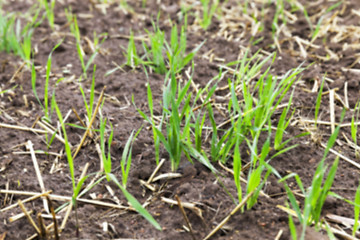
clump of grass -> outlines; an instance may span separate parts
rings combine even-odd
[[[130,36],[127,51],[125,54],[127,60],[126,65],[134,69],[141,63],[141,58],[138,56],[134,39],[134,35],[132,31],[130,34]]]
[[[11,52],[19,56],[23,59],[30,65],[31,54],[32,52],[32,47],[31,40],[34,29],[39,25],[41,20],[39,21],[37,20],[40,12],[39,10],[36,11],[30,22],[26,23],[24,27],[21,27],[21,20],[13,13],[4,14],[0,8],[0,51],[5,51],[9,54]]]
[[[155,146],[155,150],[158,164],[160,142],[161,142],[169,154],[171,162],[171,168],[174,172],[178,167],[183,154],[187,157],[190,162],[192,162],[192,157],[196,159],[213,171],[216,171],[214,167],[210,164],[209,160],[203,152],[199,151],[199,146],[195,147],[193,146],[192,138],[190,132],[192,124],[191,122],[194,117],[191,104],[190,106],[191,95],[188,91],[191,83],[191,79],[182,87],[177,81],[174,73],[169,71],[168,75],[170,78],[165,80],[165,89],[163,93],[163,109],[160,123],[156,125],[153,113],[153,105],[152,94],[149,84],[148,87],[148,103],[150,111],[150,117],[139,109],[137,110],[145,120],[151,124],[153,131]],[[199,134],[199,129],[196,133]],[[163,134],[163,127],[165,132]]]
[[[241,61],[230,63],[239,65],[238,71],[234,80],[228,80],[229,90],[230,94],[228,106],[230,125],[219,138],[219,129],[215,122],[213,114],[212,107],[208,106],[208,114],[212,125],[211,154],[212,161],[220,161],[225,163],[232,158],[235,184],[237,188],[239,202],[242,201],[242,191],[240,176],[242,165],[242,161],[240,153],[240,146],[245,143],[250,152],[250,167],[247,178],[246,193],[255,192],[251,198],[247,201],[247,208],[250,209],[256,202],[260,192],[267,178],[272,171],[271,167],[268,163],[271,159],[297,146],[296,145],[284,148],[291,139],[282,142],[284,132],[288,125],[290,120],[286,120],[291,104],[292,98],[287,102],[287,106],[283,111],[281,120],[278,124],[278,129],[275,135],[274,145],[276,146],[278,152],[269,157],[271,146],[270,137],[272,132],[271,123],[271,118],[286,95],[296,82],[302,70],[301,66],[288,72],[280,80],[270,74],[269,75],[270,67],[265,70],[263,74],[259,73],[263,65],[272,58],[273,62],[276,56],[270,56],[261,61],[253,57],[249,59],[245,56]],[[267,139],[263,145],[259,147],[259,138],[267,132]],[[241,89],[243,101],[238,100],[238,89]],[[251,68],[251,61],[255,61]],[[258,80],[254,82],[257,75]],[[257,95],[252,94],[256,91]]]
[[[219,4],[219,0],[213,0],[211,3],[211,0],[200,0],[202,8],[202,17],[198,16],[199,21],[201,26],[206,31],[211,24],[212,19],[217,9]]]
[[[126,184],[129,171],[131,164],[131,154],[128,154],[131,149],[126,149],[124,155],[128,156],[126,165],[125,167],[126,175],[123,175],[123,184],[120,184],[115,175],[111,173],[111,169],[112,170],[110,149],[112,141],[113,135],[113,129],[111,125],[111,131],[107,142],[108,146],[107,155],[105,148],[105,138],[106,120],[101,118],[100,125],[100,135],[101,153],[103,162],[105,177],[108,181],[113,181],[117,185],[133,208],[155,227],[156,229],[161,230],[161,226],[157,222],[145,208],[126,190]],[[54,104],[61,126],[65,142],[65,150],[68,162],[72,184],[73,190],[72,202],[76,211],[77,203],[77,198],[84,183],[89,176],[89,175],[83,176],[76,184],[74,171],[75,169],[74,158],[72,155],[70,144],[68,140],[67,134],[64,121],[60,110],[55,100],[54,99]],[[94,187],[94,185],[98,184],[105,178],[101,178],[93,184],[90,188]],[[77,229],[79,228],[78,222],[76,225]],[[131,137],[128,142],[132,140]]]
[[[104,169],[105,174],[107,181],[112,181],[117,185],[131,205],[139,213],[157,229],[161,231],[161,226],[157,222],[143,206],[126,190],[126,186],[131,165],[132,151],[132,143],[134,138],[133,131],[126,144],[123,152],[122,159],[120,163],[122,171],[122,185],[118,180],[115,175],[111,173],[112,169],[112,163],[110,150],[114,132],[113,134],[114,129],[110,123],[111,128],[109,136],[107,143],[108,146],[107,155],[105,149],[105,134],[106,124],[107,120],[101,117],[100,126],[100,139],[101,151]],[[137,135],[141,129],[135,134],[135,138]]]
[[[49,0],[51,1],[45,0],[39,0],[40,4],[45,8],[46,15],[48,20],[48,22],[52,30],[53,29],[54,31],[54,19],[55,21],[54,13],[55,5],[56,1],[54,0]]]
[[[144,57],[148,60],[142,64],[149,67],[157,73],[165,74],[169,68],[173,72],[177,73],[181,71],[194,57],[197,51],[199,50],[203,43],[191,51],[190,53],[186,54],[187,42],[186,29],[187,21],[185,16],[184,21],[184,25],[180,29],[182,30],[178,34],[178,28],[176,24],[172,26],[170,43],[168,43],[165,37],[165,33],[161,30],[158,25],[153,22],[153,33],[147,31],[149,41],[149,45],[144,42],[142,43],[146,53]],[[131,56],[131,52],[127,52],[127,56]],[[159,20],[159,14],[158,17]]]

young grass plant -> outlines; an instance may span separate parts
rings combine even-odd
[[[316,102],[315,111],[315,127],[317,126],[318,116],[321,103],[322,94],[323,92],[323,88],[325,80],[325,75],[321,83],[317,98]]]
[[[99,50],[99,45],[104,42],[105,40],[107,35],[106,33],[102,34],[98,37],[95,31],[94,33],[94,37],[93,46],[94,47],[93,52],[89,58],[88,59],[86,63],[84,57],[85,57],[85,53],[81,45],[81,36],[77,21],[77,17],[71,13],[71,9],[69,10],[65,9],[65,14],[69,23],[70,23],[70,30],[74,37],[75,37],[76,43],[76,47],[78,55],[81,65],[83,71],[83,75],[86,80],[87,76],[87,71],[90,66],[93,62]],[[99,43],[99,41],[100,37],[104,37],[103,38],[100,44]]]
[[[62,130],[65,143],[65,150],[67,158],[70,173],[72,184],[73,192],[72,199],[72,203],[76,212],[77,206],[77,198],[82,186],[87,178],[89,176],[85,176],[78,181],[78,183],[76,183],[74,171],[74,163],[71,150],[70,144],[68,140],[67,134],[63,117],[61,112],[55,100],[54,101],[54,106],[57,113],[58,118],[61,125]],[[78,233],[79,229],[78,219],[76,216],[76,227]]]
[[[111,158],[110,149],[113,136],[113,130],[111,127],[111,132],[108,141],[108,155],[105,154],[105,134],[106,120],[101,119],[100,126],[100,137],[102,156],[105,174],[107,180],[112,181],[117,185],[122,192],[133,208],[155,227],[156,229],[161,230],[161,226],[157,222],[150,214],[125,188],[128,175],[126,177],[125,185],[120,184],[115,175],[111,173]],[[61,126],[65,142],[65,149],[69,167],[73,190],[72,201],[76,211],[77,201],[78,197],[83,184],[88,177],[88,175],[80,179],[76,185],[74,170],[74,160],[72,156],[71,149],[68,139],[63,118],[60,110],[55,100],[54,104]],[[128,174],[131,164],[130,165],[131,153],[127,162],[126,170]],[[100,181],[97,181],[96,184],[100,184]],[[78,222],[76,228],[79,228]],[[124,182],[124,175],[123,177],[123,184]]]
[[[54,31],[54,19],[55,21],[54,13],[55,5],[56,1],[54,0],[49,0],[51,1],[45,0],[39,0],[41,5],[42,4],[45,8],[46,16],[47,16],[48,22],[52,30],[53,29]]]
[[[292,103],[293,93],[295,91],[295,87],[292,93],[288,102],[288,107],[284,108],[282,113],[279,119],[279,121],[276,129],[274,141],[274,149],[277,151],[283,152],[281,150],[291,141],[297,138],[305,136],[311,134],[308,132],[302,133],[288,139],[284,141],[283,140],[284,133],[286,133],[286,130],[288,126],[289,125],[293,115],[295,112],[295,108],[293,111],[288,119],[289,120],[286,120],[286,116],[287,116]],[[286,150],[288,150],[297,146],[298,145],[293,145],[289,147],[288,146]]]
[[[126,65],[134,69],[141,63],[141,58],[138,56],[134,39],[134,35],[132,31],[130,34],[130,36],[127,51],[125,54],[127,60]]]
[[[110,181],[110,177],[109,175],[111,172],[112,167],[111,158],[111,145],[113,137],[113,131],[114,133],[113,127],[110,122],[111,129],[109,137],[107,143],[108,145],[107,154],[106,156],[105,143],[105,134],[107,119],[103,119],[103,117],[101,117],[100,120],[100,150],[101,148],[103,166],[107,181]]]
[[[352,117],[351,124],[351,136],[355,145],[355,155],[357,159],[360,159],[360,154],[358,150],[357,142],[358,128],[357,124],[354,124],[358,122],[359,118],[360,106],[360,102],[357,102],[354,109],[354,113]]]
[[[334,161],[329,171],[327,173],[327,165],[325,165],[325,160],[330,150],[335,142],[339,132],[340,126],[338,126],[330,137],[325,150],[322,158],[316,170],[310,187],[305,191],[304,187],[300,178],[296,173],[292,173],[280,179],[279,182],[284,182],[284,186],[289,198],[292,208],[294,209],[302,227],[302,230],[300,238],[302,240],[305,238],[305,232],[307,226],[313,223],[317,226],[319,225],[322,208],[328,195],[330,194],[331,187],[333,183],[339,162],[338,156]],[[285,182],[288,179],[294,177],[297,183],[305,198],[303,213],[301,213],[300,206],[291,190]],[[341,117],[341,122],[344,117],[345,112],[344,110]]]
[[[9,13],[4,15],[0,8],[0,51],[13,52],[14,54],[19,56],[27,62],[29,67],[31,56],[32,48],[31,40],[34,29],[40,24],[41,20],[37,21],[40,11],[41,10],[37,10],[32,18],[31,22],[26,23],[26,25],[21,29],[21,22],[19,18],[13,13]]]
[[[185,23],[181,28],[180,34],[178,33],[178,29],[177,25],[173,25],[171,31],[171,36],[170,43],[167,42],[165,38],[165,33],[161,31],[158,25],[153,23],[154,34],[147,31],[150,44],[148,45],[143,41],[143,46],[146,53],[147,61],[142,61],[142,64],[151,68],[157,73],[165,74],[169,68],[172,72],[177,73],[181,71],[194,57],[197,51],[200,49],[204,42],[187,54],[185,53],[187,46],[186,27],[187,23],[186,16],[184,19]],[[127,52],[127,56],[131,56],[131,52]],[[133,48],[127,49],[134,52]]]
[[[242,165],[242,161],[240,153],[240,145],[245,141],[251,153],[250,158],[250,167],[247,178],[246,193],[255,192],[251,198],[247,201],[247,209],[250,209],[256,202],[260,192],[269,174],[273,171],[268,162],[273,158],[295,147],[296,145],[290,147],[284,148],[291,139],[282,142],[283,133],[289,124],[291,120],[285,120],[291,106],[292,96],[287,103],[287,107],[283,110],[282,117],[278,125],[278,130],[275,137],[275,144],[278,152],[269,158],[270,149],[271,121],[272,116],[285,96],[298,79],[298,75],[302,72],[301,66],[288,72],[279,80],[269,74],[270,67],[266,69],[264,73],[259,75],[261,68],[272,56],[268,57],[261,61],[258,59],[251,69],[246,57],[240,61],[239,70],[234,81],[228,80],[230,95],[228,106],[228,110],[230,118],[230,126],[218,140],[219,130],[215,122],[211,106],[208,106],[208,113],[212,127],[211,151],[212,161],[220,160],[225,164],[231,157],[233,161],[234,181],[237,189],[239,203],[242,199],[242,189],[240,180],[240,176]],[[259,145],[260,135],[265,132],[268,132],[268,137],[260,150]],[[238,97],[239,87],[242,93],[243,101],[239,101]],[[255,76],[259,76],[257,82],[254,82]],[[257,92],[257,97],[252,93]],[[251,57],[251,61],[256,60]],[[251,80],[253,84],[249,84]]]
[[[34,64],[32,64],[31,78],[32,84],[32,89],[35,97],[41,106],[43,110],[44,114],[44,120],[50,123],[51,123],[51,118],[55,105],[55,88],[53,90],[51,98],[50,107],[49,104],[49,85],[51,69],[52,61],[52,55],[55,50],[62,44],[61,40],[52,50],[49,55],[48,58],[46,70],[45,82],[44,91],[44,100],[45,101],[41,102],[37,93],[36,86],[36,72]],[[56,82],[55,87],[60,81],[64,80],[61,78]]]
[[[200,22],[201,27],[205,30],[207,30],[210,25],[211,25],[212,19],[217,9],[219,4],[219,0],[213,0],[211,4],[210,0],[200,0],[202,8],[202,17],[199,16],[198,18]]]
[[[151,124],[154,133],[155,151],[158,158],[160,142],[163,144],[170,156],[172,171],[175,171],[179,165],[183,153],[187,157],[190,162],[192,162],[191,157],[192,157],[198,160],[207,167],[214,172],[216,172],[215,168],[210,163],[208,159],[204,153],[198,150],[199,148],[194,147],[192,143],[190,130],[192,125],[191,121],[194,117],[193,116],[192,108],[190,105],[191,96],[188,92],[191,83],[191,79],[182,87],[177,81],[174,72],[169,72],[167,76],[171,75],[169,79],[165,81],[166,85],[163,95],[163,110],[161,123],[156,126],[153,115],[153,108],[152,93],[150,87],[148,86],[148,101],[151,116],[149,117],[139,109],[137,110],[143,118]],[[165,133],[162,132],[163,123],[165,123]]]
[[[87,115],[88,120],[92,119],[93,113],[94,102],[95,88],[95,79],[96,65],[94,65],[93,70],[92,81],[91,85],[89,98],[89,102],[87,101],[85,93],[79,81],[79,88],[82,95],[84,104],[86,109]]]
[[[357,230],[358,232],[359,225],[360,207],[360,185],[359,185],[356,191],[354,203],[354,223],[352,233],[352,234],[355,238],[355,234]]]
[[[161,231],[161,226],[157,222],[141,204],[126,190],[126,186],[131,165],[132,152],[133,132],[132,133],[126,144],[123,152],[122,159],[120,163],[122,171],[122,185],[118,180],[115,175],[111,173],[112,168],[111,159],[111,155],[110,150],[113,137],[113,128],[111,124],[111,130],[107,144],[108,144],[108,152],[106,156],[105,149],[105,138],[106,118],[105,120],[101,118],[100,125],[100,141],[104,170],[106,177],[107,181],[113,181],[117,185],[131,205],[139,213],[157,229]],[[141,129],[135,134],[135,138],[136,137]]]

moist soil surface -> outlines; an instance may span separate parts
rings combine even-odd
[[[272,159],[269,163],[282,177],[293,172],[298,174],[306,188],[310,186],[316,168],[324,153],[324,148],[331,133],[330,91],[335,91],[335,122],[339,122],[342,109],[347,108],[343,123],[350,123],[359,97],[359,16],[360,1],[344,1],[337,7],[326,12],[334,1],[300,1],[307,10],[314,30],[319,20],[324,15],[318,36],[312,40],[312,30],[307,19],[302,11],[293,11],[288,3],[285,4],[287,22],[279,20],[280,29],[274,36],[272,24],[276,13],[276,4],[250,2],[246,13],[238,1],[221,2],[209,28],[205,31],[199,24],[198,15],[202,13],[200,1],[146,1],[146,7],[139,1],[129,1],[126,8],[118,3],[102,4],[92,1],[63,1],[55,4],[55,28],[51,29],[46,19],[35,29],[32,38],[33,56],[37,77],[36,90],[43,103],[47,59],[53,47],[62,40],[61,45],[52,54],[50,93],[54,90],[57,104],[64,116],[69,112],[66,122],[69,141],[75,148],[80,142],[85,130],[73,126],[81,124],[75,112],[85,121],[86,111],[78,84],[80,83],[88,95],[94,70],[91,64],[84,78],[78,55],[75,40],[71,33],[64,9],[70,9],[77,17],[86,63],[91,55],[91,44],[94,34],[107,33],[93,62],[96,66],[95,79],[95,102],[106,85],[105,100],[100,112],[113,124],[114,134],[111,150],[113,174],[121,180],[120,162],[125,145],[132,131],[143,127],[133,144],[131,169],[126,189],[141,203],[147,203],[146,208],[163,229],[157,230],[139,214],[126,208],[119,209],[78,201],[76,211],[72,211],[60,239],[202,239],[237,206],[237,194],[229,161],[222,166],[216,161],[211,162],[219,172],[217,176],[195,159],[190,164],[185,155],[176,172],[182,175],[176,179],[164,178],[151,183],[153,190],[148,189],[140,180],[147,182],[156,167],[154,144],[152,130],[137,111],[136,106],[148,115],[147,83],[152,87],[154,114],[160,116],[162,111],[161,104],[165,75],[155,73],[140,66],[134,69],[123,65],[126,61],[125,55],[131,32],[133,32],[139,56],[143,56],[142,40],[146,41],[146,29],[153,31],[152,25],[160,11],[158,25],[169,38],[172,23],[182,24],[182,6],[192,7],[188,13],[187,34],[188,52],[204,42],[194,58],[194,69],[189,64],[178,76],[179,81],[187,81],[192,74],[193,85],[189,88],[194,94],[216,76],[227,63],[258,53],[263,57],[277,52],[269,73],[280,78],[290,70],[302,65],[304,69],[294,91],[291,109],[294,113],[284,136],[285,140],[310,130],[311,134],[291,141],[296,147]],[[30,197],[26,192],[37,193],[41,191],[31,155],[26,147],[30,140],[35,151],[45,151],[50,154],[35,154],[46,190],[52,190],[51,194],[68,198],[64,200],[49,196],[55,209],[68,202],[73,192],[71,179],[63,143],[56,139],[47,148],[45,134],[5,127],[0,127],[0,190],[22,191],[22,194],[0,193],[1,209]],[[288,199],[283,185],[275,175],[270,174],[256,203],[251,209],[236,212],[230,219],[211,239],[290,239],[288,216],[278,205],[285,206]],[[36,122],[44,113],[33,92],[31,80],[31,68],[20,58],[9,53],[1,52],[0,57],[0,89],[14,89],[0,95],[0,123],[15,126],[42,129]],[[349,125],[342,127],[333,149],[355,163],[340,159],[332,191],[347,199],[353,200],[359,183],[358,159],[347,139],[351,139],[351,129]],[[36,233],[25,216],[13,222],[8,219],[23,212],[17,206],[0,213],[0,239],[27,239]],[[75,178],[79,179],[84,167],[88,163],[86,187],[102,168],[96,145],[100,140],[95,137],[87,140],[74,160]],[[80,198],[121,206],[129,206],[121,191],[114,183],[104,180]],[[227,110],[228,79],[234,79],[234,73],[229,70],[224,76],[212,98],[215,116],[217,125],[229,119],[221,113]],[[333,197],[328,197],[322,211],[322,217],[332,214],[354,219],[353,206]],[[192,238],[179,206],[165,202],[164,198],[175,200],[179,197],[182,203],[193,203],[200,212],[184,209],[194,232]],[[3,5],[3,11],[24,13],[33,5],[32,1],[12,1]],[[39,212],[45,213],[42,198],[24,203],[34,220]],[[317,128],[314,127],[315,106],[320,84],[323,77],[325,81]],[[159,159],[166,159],[156,176],[171,172],[170,156],[162,146]],[[327,239],[326,233],[309,226],[306,239]],[[244,167],[251,159],[246,144],[240,148]],[[276,127],[282,110],[278,109],[272,118],[272,125]],[[51,126],[59,128],[58,117],[53,112]],[[330,165],[337,156],[331,152],[324,161]],[[63,220],[67,208],[57,213],[59,226]],[[292,177],[287,182],[293,191],[299,189]],[[301,206],[305,199],[298,193],[297,198]],[[99,118],[95,118],[94,129],[99,127]],[[45,218],[45,224],[51,224],[51,219]],[[265,141],[265,137],[259,140],[260,147]],[[77,232],[76,214],[80,228]],[[283,101],[290,99],[290,91]],[[256,18],[262,23],[256,27]],[[270,66],[271,60],[262,68]],[[245,180],[248,172],[243,170]],[[336,223],[328,222],[335,227]]]

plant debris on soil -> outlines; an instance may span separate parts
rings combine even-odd
[[[14,13],[20,20],[19,27],[30,21],[36,9],[40,9],[38,19],[42,19],[33,31],[31,41],[31,65],[13,51],[0,53],[0,239],[55,239],[57,235],[63,239],[203,239],[230,214],[230,219],[208,239],[291,239],[288,216],[292,214],[299,237],[303,228],[292,208],[284,183],[278,178],[296,172],[306,189],[311,186],[316,169],[322,158],[331,134],[340,126],[336,140],[325,160],[329,170],[337,156],[339,161],[331,191],[344,199],[329,194],[321,210],[322,227],[309,224],[304,239],[329,239],[325,222],[338,239],[355,239],[360,236],[359,232],[352,233],[355,216],[353,203],[359,185],[360,147],[353,140],[351,122],[355,115],[354,128],[360,123],[356,117],[360,91],[360,2],[355,0],[279,1],[210,1],[209,5],[217,4],[208,27],[204,26],[202,2],[196,0],[100,1],[57,0],[54,6],[54,26],[47,19],[46,10],[41,8],[40,0],[0,2],[2,13]],[[234,120],[229,114],[229,102],[232,96],[230,84],[239,73],[242,58],[253,58],[247,69],[269,57],[247,87],[254,89],[254,84],[267,69],[274,79],[282,79],[288,72],[302,67],[297,79],[269,120],[258,140],[258,156],[268,139],[267,129],[273,129],[270,139],[271,150],[266,161],[278,174],[262,172],[259,176],[259,182],[265,179],[257,200],[251,208],[243,207],[232,213],[239,203],[233,162],[211,159],[212,124],[206,112],[206,105],[212,105],[219,136],[230,127]],[[190,89],[194,116],[205,117],[200,152],[207,155],[216,172],[191,155],[191,163],[183,153],[178,167],[172,171],[171,155],[161,143],[159,155],[161,164],[157,164],[152,125],[138,112],[156,116],[156,124],[162,123],[166,74],[159,73],[142,58],[137,66],[126,65],[129,41],[133,39],[139,57],[146,55],[146,44],[150,44],[148,32],[153,32],[156,24],[165,34],[165,38],[170,42],[172,25],[182,26],[186,17],[186,54],[196,50],[194,57],[174,76],[182,87],[191,79]],[[90,121],[79,86],[83,88],[85,95],[89,97],[93,76],[95,80],[94,106],[100,102],[99,114],[94,120],[93,129],[100,129],[100,115],[107,119],[113,129],[113,138],[109,147],[112,164],[111,173],[119,179],[123,177],[121,162],[129,137],[141,129],[130,147],[132,160],[126,190],[135,197],[161,226],[160,232],[131,206],[121,189],[113,182],[104,180],[91,187],[100,178],[104,168],[100,148],[99,130],[89,133],[74,160],[74,171],[76,183],[84,176],[88,176],[80,190],[83,194],[77,198],[76,209],[70,207],[73,194],[72,180],[63,139],[62,124],[53,108],[50,123],[44,120],[44,111],[33,91],[32,70],[36,72],[36,89],[40,102],[45,102],[44,88],[49,87],[49,107],[53,94],[66,124],[67,135],[73,153],[79,145]],[[292,94],[292,100],[287,120],[291,119],[284,133],[284,141],[303,133],[285,146],[296,146],[272,158],[278,152],[273,147],[276,128]],[[252,160],[251,144],[244,141],[239,148],[242,164],[241,175],[243,200],[249,193],[247,189]],[[78,54],[77,41],[70,29],[69,12],[76,16],[80,35],[80,47],[84,54],[84,62],[93,61],[84,73]],[[304,195],[294,177],[284,181],[294,194],[301,208],[304,208]],[[217,81],[215,92],[206,102],[206,91],[194,102],[194,97],[211,83],[210,88],[214,86]],[[233,92],[242,105],[244,100],[241,83]],[[34,226],[48,226],[45,237],[41,238]],[[46,82],[49,53],[52,61],[48,87]],[[153,109],[148,104],[148,86],[152,89]],[[323,83],[321,103],[318,113],[315,106]],[[111,129],[108,123],[105,138],[109,139]],[[104,88],[104,102],[98,100]],[[261,93],[257,92],[250,93],[255,99]],[[58,234],[54,230],[54,221],[58,226]],[[195,122],[191,128],[191,135],[195,130]],[[229,159],[237,155],[232,150]],[[354,138],[360,140],[357,131]],[[342,120],[342,109],[346,109]],[[52,139],[54,131],[58,136]],[[36,222],[32,225],[29,218]]]

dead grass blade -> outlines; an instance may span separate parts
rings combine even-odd
[[[202,219],[203,219],[202,212],[203,211],[194,204],[195,203],[182,202],[182,206],[185,208],[189,209],[195,213],[198,216]],[[162,197],[161,196],[161,201],[162,201],[169,204],[174,205],[178,205],[178,202],[168,198]]]
[[[91,127],[93,123],[96,118],[98,112],[105,93],[106,86],[105,85],[101,93],[99,98],[93,115],[85,132],[74,154],[73,155],[73,160],[76,157],[85,141],[85,140],[91,129]]]
[[[329,151],[342,159],[356,167],[360,169],[360,164],[359,164],[356,162],[343,155],[336,151],[331,148],[330,147]],[[320,143],[321,146],[326,149],[326,144],[322,143]]]
[[[0,123],[0,129],[1,127],[4,128],[14,129],[17,130],[28,131],[44,134],[48,132],[46,131],[41,129],[37,129],[33,128],[25,127],[13,125],[2,123]]]
[[[196,240],[196,237],[195,236],[190,222],[182,205],[180,198],[176,195],[175,196],[175,197],[177,201],[178,205],[183,216],[187,226],[189,228],[190,232],[191,235],[193,240]]]
[[[0,193],[10,194],[25,195],[30,195],[32,196],[22,201],[24,203],[29,202],[41,197],[49,195],[52,191],[51,190],[43,193],[39,193],[27,192],[19,191],[5,190],[1,190],[0,188]],[[18,206],[18,203],[15,203],[7,207],[0,210],[0,213],[9,210]]]
[[[31,217],[29,213],[26,209],[24,205],[21,201],[22,200],[18,200],[18,204],[28,220],[33,228],[34,228],[38,235],[41,236],[41,232],[40,230],[34,221]]]
[[[25,217],[25,213],[21,213],[14,216],[10,217],[9,218],[9,222],[11,223],[16,221],[24,217]],[[33,210],[31,210],[30,209],[29,214],[32,214],[33,212]]]
[[[30,152],[37,178],[41,189],[42,193],[45,193],[46,191],[45,187],[41,174],[39,167],[38,162],[36,158],[35,153],[33,148],[33,144],[29,139],[25,147],[30,151]],[[49,213],[49,210],[47,202],[44,198],[43,200],[44,208],[47,213]]]
[[[228,216],[224,218],[222,222],[215,227],[203,240],[206,240],[213,236],[216,232],[222,228],[230,219],[232,215],[233,215],[245,205],[246,203],[255,192],[255,190],[251,192],[250,192],[231,212]]]
[[[50,212],[51,212],[53,218],[54,228],[54,236],[55,240],[59,240],[60,239],[59,235],[58,226],[56,219],[56,216],[52,202],[48,196],[46,196],[47,201],[50,208]]]

